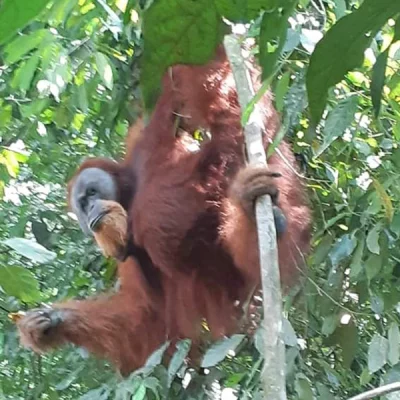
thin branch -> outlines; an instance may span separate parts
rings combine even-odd
[[[275,225],[272,210],[271,196],[262,196],[256,200],[256,214],[263,295],[263,302],[264,316],[262,324],[267,333],[264,337],[265,350],[264,355],[264,365],[262,376],[265,400],[286,400],[285,375],[285,349],[282,337],[282,304]],[[238,94],[238,98],[242,113],[246,110],[247,106],[255,95],[250,75],[241,53],[240,39],[232,34],[225,36],[224,44],[232,69]],[[258,105],[256,104],[244,128],[247,157],[250,164],[257,165],[266,165],[266,154],[263,146],[262,135],[264,128],[262,114]]]
[[[348,399],[349,400],[367,400],[372,399],[376,397],[385,395],[393,392],[400,391],[400,382],[396,382],[394,383],[388,384],[375,389],[373,389],[355,396]]]

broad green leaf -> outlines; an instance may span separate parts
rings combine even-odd
[[[262,68],[262,80],[266,80],[274,73],[279,56],[286,41],[288,24],[288,20],[297,4],[297,0],[287,0],[272,12],[265,12],[263,16],[260,29],[259,48],[259,57]]]
[[[379,273],[382,267],[382,256],[380,255],[375,254],[371,254],[368,258],[365,263],[365,268],[366,274],[368,279],[371,280]]]
[[[340,319],[338,314],[333,314],[323,319],[323,323],[322,327],[321,332],[324,336],[328,336],[332,334],[335,330],[338,325]]]
[[[7,267],[2,265],[0,268],[0,285],[6,294],[10,296],[13,296],[24,302],[31,303],[38,302],[41,298],[41,294],[39,290],[39,283],[31,272],[26,268],[18,266]]]
[[[314,398],[312,389],[311,385],[309,381],[306,377],[301,374],[299,374],[296,378],[295,385],[295,389],[298,395],[298,399],[301,400],[313,400]]]
[[[368,366],[370,373],[374,373],[383,367],[387,362],[387,358],[389,346],[388,340],[377,333],[375,333],[369,347],[368,354]]]
[[[333,235],[327,234],[321,239],[316,248],[314,250],[312,255],[313,259],[313,263],[316,265],[319,265],[325,261],[326,261],[328,255],[331,249],[334,239]]]
[[[364,252],[365,244],[365,236],[366,235],[362,234],[358,241],[357,247],[352,258],[350,265],[350,278],[354,279],[358,277],[362,270],[363,266],[362,260]]]
[[[335,140],[339,137],[342,136],[345,131],[351,124],[354,119],[354,116],[357,110],[358,100],[358,96],[351,96],[344,99],[338,103],[334,109],[330,112],[326,121],[325,126],[323,132],[323,142],[320,147],[316,152],[315,157],[319,157],[332,143]]]
[[[181,340],[176,346],[176,350],[171,359],[168,369],[168,381],[167,386],[170,387],[174,378],[184,362],[190,350],[191,344],[191,340]]]
[[[389,223],[391,222],[393,218],[394,210],[391,198],[390,197],[385,189],[377,179],[373,178],[372,181],[374,187],[383,205],[385,211],[385,215]]]
[[[22,238],[13,238],[2,241],[1,243],[10,247],[18,253],[34,262],[40,263],[44,263],[51,262],[56,257],[55,253],[48,250],[36,242],[34,241]]]
[[[369,231],[366,240],[367,247],[370,252],[376,254],[380,254],[379,236],[382,229],[382,225],[378,224],[373,227],[373,229]]]
[[[12,64],[20,60],[25,55],[32,50],[40,46],[53,39],[54,37],[48,30],[44,29],[40,29],[32,32],[32,33],[18,37],[6,46],[4,50],[5,54],[5,60],[6,64]]]
[[[290,78],[290,71],[288,71],[283,74],[281,78],[278,82],[275,89],[275,102],[278,113],[283,111],[284,103],[284,98],[288,90]]]
[[[216,7],[220,15],[224,17],[233,22],[247,22],[259,16],[261,10],[271,10],[281,3],[281,0],[215,0]]]
[[[141,400],[145,399],[146,393],[146,387],[143,382],[141,384],[134,394],[133,393],[132,400]]]
[[[393,365],[395,365],[399,362],[400,358],[400,332],[399,327],[396,322],[392,322],[389,329],[388,334],[388,344],[389,342],[388,358],[389,362]]]
[[[3,164],[6,168],[10,176],[14,178],[18,175],[19,169],[19,163],[17,158],[14,152],[9,150],[3,150],[0,154],[0,164]]]
[[[143,28],[144,46],[142,64],[141,82],[146,109],[151,109],[154,105],[159,93],[162,76],[169,66],[181,63],[200,64],[207,62],[213,55],[223,33],[223,26],[214,3],[207,0],[198,0],[194,2],[188,2],[184,0],[159,0],[151,5],[144,15]]]
[[[166,342],[156,350],[149,356],[147,360],[144,368],[149,369],[151,369],[161,364],[162,359],[166,350],[169,346],[171,342]]]
[[[13,78],[11,82],[11,86],[16,89],[20,89],[21,90],[26,91],[30,88],[32,80],[34,75],[37,70],[40,59],[40,52],[36,52],[30,56],[28,60],[23,62],[15,72]]]
[[[2,105],[0,108],[0,127],[4,127],[8,125],[11,120],[12,116],[12,108],[11,104],[6,104],[8,105]]]
[[[350,236],[347,234],[341,237],[334,246],[332,250],[330,251],[329,256],[334,267],[338,266],[340,262],[350,256],[354,250],[357,243],[355,238]]]
[[[25,0],[3,0],[0,4],[0,45],[3,44],[19,30],[23,28],[43,10],[49,2],[49,0],[29,0],[29,3]]]
[[[400,10],[400,2],[391,0],[365,0],[359,8],[350,14],[342,18],[327,32],[325,36],[317,45],[311,57],[307,75],[307,89],[311,114],[314,124],[318,123],[325,107],[328,89],[343,79],[346,73],[362,64],[364,57],[364,52],[377,32],[386,22],[389,18],[395,16]]]
[[[371,89],[371,93],[372,103],[374,108],[375,116],[378,117],[380,112],[383,90],[385,82],[385,74],[386,70],[389,51],[389,47],[379,55],[373,67],[372,74]]]
[[[246,336],[242,334],[238,334],[232,336],[229,338],[221,340],[216,343],[209,348],[206,352],[203,358],[201,365],[202,368],[208,368],[214,366],[225,358],[229,353],[231,351],[235,350],[236,348],[242,341]]]
[[[96,64],[96,68],[103,82],[108,89],[112,90],[113,86],[113,73],[111,65],[109,60],[107,56],[102,53],[96,51],[95,56]]]
[[[282,331],[283,329],[282,336],[283,340],[286,346],[297,346],[297,336],[295,331],[289,320],[287,320],[284,316],[282,319]]]
[[[343,363],[349,369],[352,363],[357,352],[359,340],[358,331],[353,319],[351,319],[349,323],[345,325],[340,325],[335,331],[333,335],[333,340],[341,347],[342,351]]]

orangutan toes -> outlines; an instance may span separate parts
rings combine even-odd
[[[61,310],[55,310],[50,308],[48,309],[35,309],[30,311],[18,322],[18,326],[22,342],[27,346],[37,351],[45,350],[47,346],[53,342],[56,329],[63,321],[62,312]]]
[[[257,198],[263,195],[270,195],[273,205],[273,211],[277,234],[285,233],[287,225],[286,218],[281,209],[277,206],[279,190],[276,184],[276,178],[282,177],[279,172],[263,167],[246,167],[238,173],[230,189],[230,195],[232,199],[240,205],[250,219],[255,220],[255,202]]]

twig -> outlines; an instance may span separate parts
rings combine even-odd
[[[399,391],[400,391],[400,382],[396,382],[394,383],[388,384],[368,391],[355,396],[348,399],[349,400],[367,400],[380,396],[394,392]]]
[[[264,318],[262,323],[267,333],[264,337],[265,350],[264,357],[264,365],[262,376],[265,400],[286,400],[285,375],[285,350],[282,338],[282,306],[276,235],[274,220],[272,212],[272,205],[270,196],[262,196],[256,200],[256,212],[263,297]],[[254,96],[254,91],[250,76],[241,53],[240,39],[232,34],[225,36],[224,44],[232,69],[236,85],[240,107],[243,113]],[[258,105],[256,104],[244,128],[247,157],[250,164],[257,165],[266,165],[266,154],[263,146],[262,135],[264,128],[262,114]]]

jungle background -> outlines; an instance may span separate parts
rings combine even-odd
[[[169,367],[160,366],[162,348],[150,358],[145,368],[122,381],[107,363],[94,359],[83,350],[70,347],[40,356],[20,347],[15,326],[7,313],[70,297],[84,297],[113,286],[115,263],[103,257],[90,239],[84,237],[72,215],[67,211],[65,183],[84,157],[100,155],[117,158],[124,154],[123,144],[128,125],[135,120],[143,108],[150,110],[157,96],[161,75],[169,65],[179,62],[206,62],[223,33],[223,22],[248,23],[247,35],[255,40],[254,50],[263,69],[264,89],[271,86],[283,123],[282,137],[291,142],[301,164],[301,173],[305,175],[314,217],[313,248],[302,284],[286,296],[284,304],[288,399],[344,399],[371,388],[400,379],[400,99],[400,2],[396,0],[77,0],[1,0],[0,5],[0,399],[226,399],[261,399],[260,372],[262,366],[261,331],[252,339],[238,335],[213,345],[203,359],[203,372],[187,369],[184,361],[190,343],[182,340]],[[400,394],[393,393],[385,399],[400,399]]]

